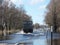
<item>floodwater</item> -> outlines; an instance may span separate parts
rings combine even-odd
[[[50,39],[48,38],[47,40],[46,35],[40,35],[37,31],[36,35],[34,32],[32,36],[32,34],[16,34],[10,35],[15,39],[4,41],[2,42],[8,42],[8,45],[10,44],[11,45],[13,43],[19,42],[17,43],[20,43],[16,45],[50,45],[51,43]],[[49,35],[48,37],[50,37]]]
[[[52,45],[60,45],[60,39],[55,39],[53,40],[52,41]]]
[[[51,42],[51,35],[48,34],[47,38],[44,36],[40,36],[40,38],[39,39],[35,39],[31,41],[29,43],[27,42],[21,44],[25,45],[60,45],[60,34],[53,34],[53,38]],[[21,45],[20,43],[19,45]],[[44,37],[44,38],[43,39],[43,37]]]
[[[50,40],[49,41],[46,39],[36,39],[29,42],[26,42],[18,44],[18,45],[50,45]],[[48,44],[48,43],[49,43],[49,44]]]
[[[46,35],[42,35],[44,36],[40,36],[39,39],[37,35],[37,39],[33,39],[33,40],[26,42],[20,43],[17,45],[51,45],[51,42],[50,35],[46,37]]]
[[[53,33],[53,40],[51,41],[51,33],[48,33],[48,35],[35,35],[35,33],[33,33],[33,35],[30,34],[14,34],[12,35],[14,37],[14,39],[6,41],[5,42],[8,42],[8,45],[9,45],[9,44],[11,45],[12,43],[18,42],[19,44],[16,45],[51,45],[51,42],[52,42],[52,45],[60,45],[60,34],[57,34],[57,33],[55,34],[55,33]],[[38,32],[37,34],[39,34]],[[46,36],[47,36],[47,37]],[[11,44],[10,44],[11,43]]]
[[[45,39],[38,39],[33,41],[33,45],[47,45],[47,40]]]

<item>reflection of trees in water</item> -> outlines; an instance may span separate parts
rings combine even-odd
[[[49,39],[47,39],[47,45],[51,45],[51,40]]]
[[[53,45],[60,45],[60,39],[54,39],[53,41]]]
[[[0,33],[2,33],[2,36],[3,36],[3,31],[4,29],[2,25],[0,25],[0,31],[2,31],[2,32],[0,32]],[[0,34],[1,35],[1,34]]]
[[[60,45],[60,39],[55,39],[53,40],[52,41],[52,45]],[[51,40],[47,40],[47,45],[51,45]]]
[[[33,45],[33,42],[27,42],[25,43],[20,43],[17,45]]]

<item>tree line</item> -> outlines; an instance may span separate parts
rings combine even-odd
[[[5,3],[2,5],[0,5],[0,27],[2,25],[6,27],[6,30],[17,29],[22,29],[23,27],[23,21],[26,20],[30,20],[31,19],[30,15],[29,17],[27,13],[26,15],[26,12],[23,6],[17,7],[16,6],[16,5],[12,3],[10,4],[6,2],[7,3]]]
[[[55,26],[57,32],[58,31],[59,33],[60,29],[60,0],[51,0],[47,7],[48,11],[45,17],[45,21],[47,25],[48,24],[50,27],[55,25],[56,27]]]

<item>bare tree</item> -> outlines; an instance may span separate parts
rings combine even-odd
[[[60,0],[51,0],[50,4],[47,6],[47,7],[49,11],[46,16],[45,19],[46,23],[50,26],[56,27],[53,29],[55,30],[57,30],[60,26],[60,19],[59,21],[60,17],[59,15],[60,15],[59,11],[60,13],[60,4],[59,6],[60,2],[59,4]],[[57,29],[55,29],[55,28],[56,28]]]

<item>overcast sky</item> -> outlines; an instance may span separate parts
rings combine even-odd
[[[12,2],[18,6],[22,4],[23,6],[24,4],[24,9],[26,10],[28,15],[32,16],[33,22],[34,23],[44,24],[44,18],[46,13],[45,13],[47,9],[46,8],[47,5],[49,4],[50,0],[12,0]]]

